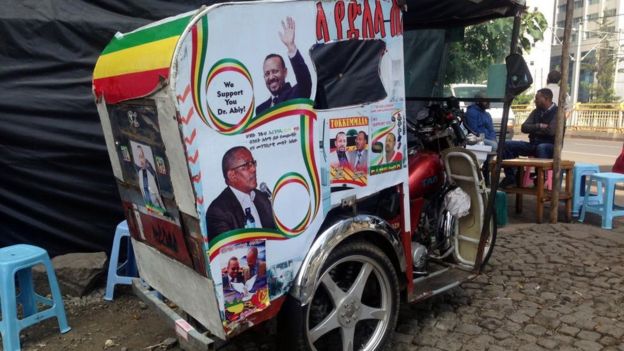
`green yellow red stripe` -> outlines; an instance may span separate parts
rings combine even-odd
[[[127,49],[100,56],[97,62],[93,75],[94,79],[104,78],[114,76],[145,71],[150,71],[155,69],[168,68],[171,64],[173,53],[178,40],[177,36],[128,48]]]
[[[396,125],[396,121],[393,124],[382,128],[375,131],[372,136],[372,142],[373,146],[376,142],[378,142],[384,137],[392,131]],[[383,159],[382,155],[379,155],[379,156],[372,160],[372,164],[376,164],[379,165],[383,163]]]
[[[201,79],[204,68],[204,59],[207,51],[208,31],[208,21],[206,16],[204,16],[191,28],[192,44],[191,80],[193,101],[195,109],[198,113],[201,119],[206,122],[205,112],[201,99],[202,94],[201,89]]]
[[[208,115],[211,122],[217,130],[223,134],[227,134],[229,135],[238,133],[245,128],[251,119],[254,108],[254,101],[252,97],[250,106],[245,114],[238,123],[234,124],[227,123],[218,118],[217,114],[215,114],[208,103]],[[247,69],[241,62],[235,59],[228,58],[217,61],[210,70],[208,74],[206,87],[208,87],[216,75],[225,72],[236,72],[244,76],[253,88],[253,83],[250,72]],[[208,124],[203,114],[199,114],[203,121]]]
[[[147,26],[130,33],[116,35],[103,51],[96,64],[93,74],[93,87],[96,97],[104,97],[107,103],[114,103],[147,95],[155,91],[163,79],[168,79],[174,51],[180,37],[193,15],[189,13],[161,21],[153,25]]]
[[[104,95],[107,102],[112,104],[121,101],[129,99],[148,95],[153,92],[155,88],[159,86],[162,77],[167,77],[170,68],[163,68],[150,71],[146,71],[116,76],[94,80],[93,84],[100,92],[97,96]]]
[[[180,16],[172,17],[145,27],[139,29],[135,31],[114,37],[101,54],[104,55],[147,43],[173,37],[179,37],[189,23],[192,18],[192,13],[188,13]]]
[[[283,187],[289,184],[299,184],[303,186],[309,194],[310,192],[310,188],[305,178],[297,172],[289,172],[280,177],[275,184],[273,194],[274,201],[278,196]],[[290,235],[297,235],[304,231],[309,224],[311,217],[311,205],[308,203],[308,208],[304,217],[299,223],[292,227],[286,226],[274,212],[274,219],[279,230]]]
[[[279,231],[261,228],[256,229],[240,229],[224,233],[221,234],[211,240],[209,245],[208,254],[210,261],[211,261],[218,255],[221,248],[228,245],[260,239],[271,240],[284,240],[289,237]]]
[[[319,209],[321,196],[320,176],[319,175],[314,152],[315,148],[313,130],[314,121],[317,115],[313,114],[312,116],[303,114],[300,118],[300,127],[302,139],[301,147],[304,158],[304,162],[306,166],[311,183],[313,205],[312,218],[316,217]],[[309,108],[313,111],[312,106],[312,102],[311,100]]]

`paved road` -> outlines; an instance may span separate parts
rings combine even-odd
[[[483,275],[459,288],[420,304],[403,305],[392,350],[592,350],[624,350],[624,235],[581,224],[516,225],[500,230],[496,248],[489,267]]]

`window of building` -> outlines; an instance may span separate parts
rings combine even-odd
[[[582,8],[583,6],[583,0],[578,0],[574,2],[574,7],[575,9]]]
[[[323,44],[315,44],[310,51],[310,55],[314,63],[317,73],[317,90],[315,99],[315,109],[327,109],[375,102],[385,98],[387,94],[380,77],[380,63],[386,48],[385,42],[378,40],[349,40]]]
[[[566,6],[567,8],[566,4],[562,4],[564,5],[560,5],[558,8],[558,12],[560,13],[564,13],[566,10]]]
[[[599,2],[599,0],[589,0],[589,5],[598,4]]]
[[[599,14],[597,13],[592,13],[594,14],[590,14],[587,16],[587,20],[590,21],[597,20],[599,18]]]
[[[616,9],[608,9],[610,10],[605,10],[604,13],[604,17],[612,17],[616,15]]]
[[[565,24],[565,21],[558,21],[557,23],[557,27],[563,28]]]

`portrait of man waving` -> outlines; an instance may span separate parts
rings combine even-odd
[[[264,81],[271,95],[266,101],[257,106],[255,115],[259,115],[275,105],[288,100],[298,98],[310,98],[312,83],[310,72],[295,44],[295,22],[292,17],[287,17],[285,21],[282,21],[282,30],[279,34],[280,39],[287,49],[287,52],[295,77],[297,83],[293,86],[286,81],[288,71],[282,56],[274,53],[267,55],[264,61],[263,67]]]

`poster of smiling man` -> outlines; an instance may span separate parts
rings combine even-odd
[[[231,245],[221,250],[221,280],[224,297],[225,314],[224,327],[233,328],[238,321],[245,318],[249,315],[267,308],[270,303],[267,282],[267,275],[265,245],[264,240],[255,240],[245,243]]]
[[[330,169],[330,178],[333,185],[340,184],[358,186],[366,186],[368,177],[368,117],[351,117],[349,118],[338,118],[329,120],[329,124],[330,134],[334,136],[330,141],[330,153],[329,157]]]

